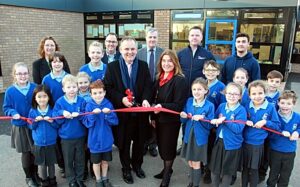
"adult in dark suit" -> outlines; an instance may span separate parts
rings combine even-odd
[[[110,33],[106,36],[105,43],[105,51],[104,55],[101,60],[102,60],[103,63],[107,64],[114,61],[118,60],[121,54],[120,53],[117,49],[118,44],[117,35],[114,33]]]
[[[154,84],[156,72],[156,69],[161,53],[162,55],[163,49],[161,48],[157,45],[158,39],[158,30],[155,28],[151,28],[147,30],[146,41],[147,46],[139,50],[137,54],[137,57],[139,60],[147,62],[149,69],[152,81]],[[155,130],[150,124],[148,127],[148,133],[146,142],[144,146],[144,154],[146,154],[148,150],[151,156],[155,157],[158,155],[156,147],[157,147]]]
[[[165,50],[162,54],[157,68],[158,68],[157,80],[154,89],[155,107],[162,107],[179,112],[182,111],[188,95],[188,90],[187,82],[182,72],[176,53],[171,50]],[[157,141],[159,153],[163,161],[164,167],[162,171],[154,177],[162,180],[160,187],[165,187],[169,186],[169,184],[172,172],[173,172],[172,167],[176,154],[177,141],[181,124],[179,115],[172,114],[160,112],[153,116],[152,126],[155,126],[157,135]]]
[[[108,64],[104,81],[106,87],[108,99],[111,101],[116,109],[134,106],[134,103],[129,100],[125,92],[128,89],[133,92],[134,101],[137,105],[141,105],[145,107],[150,107],[149,101],[151,100],[152,92],[152,87],[150,75],[147,63],[139,60],[136,58],[137,50],[135,38],[127,37],[122,39],[120,46],[121,57],[118,60]],[[123,178],[126,183],[131,184],[134,182],[131,173],[131,168],[136,174],[140,178],[145,178],[145,174],[141,167],[143,160],[143,148],[145,140],[146,128],[148,121],[147,114],[143,113],[118,113],[119,125],[114,127],[113,128],[115,143],[119,149],[119,155],[122,166]],[[132,148],[132,157],[130,154],[131,141],[133,141]]]

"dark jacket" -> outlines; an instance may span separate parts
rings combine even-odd
[[[108,64],[108,57],[106,52],[104,52],[104,55],[101,60],[104,64]],[[115,61],[118,60],[121,55],[119,51],[117,49],[115,56],[114,54],[114,59]]]

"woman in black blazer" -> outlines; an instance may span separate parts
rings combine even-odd
[[[167,49],[162,54],[159,61],[157,68],[157,80],[155,84],[154,93],[154,103],[157,108],[161,107],[180,112],[182,111],[185,103],[188,96],[188,92],[187,83],[185,78],[182,72],[177,56],[175,52]],[[154,176],[155,178],[162,179],[161,185],[159,186],[165,187],[169,185],[170,179],[173,171],[172,168],[173,162],[176,157],[176,153],[177,141],[179,133],[180,127],[180,119],[179,115],[170,114],[168,113],[160,112],[155,115],[154,114],[152,123],[156,128],[158,148],[159,152],[164,164],[164,169],[158,174]]]

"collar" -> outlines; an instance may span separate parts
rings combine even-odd
[[[156,51],[156,47],[152,48],[153,52],[155,53]],[[147,47],[147,52],[151,52],[151,49]]]
[[[196,103],[196,101],[193,97],[193,106],[196,107],[203,107],[204,103],[205,105],[205,99],[206,101],[205,97],[200,103]]]
[[[282,114],[280,109],[278,110],[278,114],[283,120],[283,121],[287,123],[292,119],[293,115],[293,110],[289,116],[287,116]]]
[[[89,64],[88,62],[88,67],[92,73],[93,72],[100,70],[103,70],[103,66],[104,66],[102,61],[101,60],[99,66],[96,67],[92,66],[91,61]]]
[[[21,87],[18,85],[17,84],[17,83],[14,84],[17,89],[21,91],[28,91],[30,88],[30,84],[29,81],[25,87]]]
[[[265,99],[264,103],[259,106],[260,107],[255,107],[252,101],[250,103],[249,107],[255,109],[256,111],[260,109],[266,109],[268,105],[269,101],[268,103],[267,99]]]
[[[65,94],[64,96],[65,100],[70,104],[78,103],[77,102],[77,96],[75,96],[74,100],[69,100],[66,96]]]
[[[54,79],[58,80],[62,80],[63,78],[66,74],[67,73],[63,70],[60,75],[56,76],[51,72],[50,73],[51,78]]]
[[[37,106],[37,111],[43,116],[45,116],[49,110],[49,105],[47,105],[46,109],[44,111],[42,110],[38,107]]]
[[[268,93],[268,97],[273,98],[280,93],[279,92],[278,89],[276,92],[272,93]]]
[[[233,107],[229,108],[226,102],[225,108],[226,112],[230,112],[231,111],[232,112],[236,110],[240,105],[240,103],[238,103]]]
[[[208,87],[210,88],[214,86],[214,85],[218,83],[218,79],[216,78]]]
[[[165,79],[164,80],[164,75],[165,73],[164,72],[160,75],[159,80],[159,86],[162,86],[168,82],[173,78],[174,72],[173,70],[172,73],[171,71]]]

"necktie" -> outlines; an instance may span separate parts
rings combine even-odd
[[[152,49],[150,49],[150,53],[151,51],[150,55],[149,64],[149,68],[152,82],[154,79],[155,74],[155,70],[154,55],[154,50]]]

